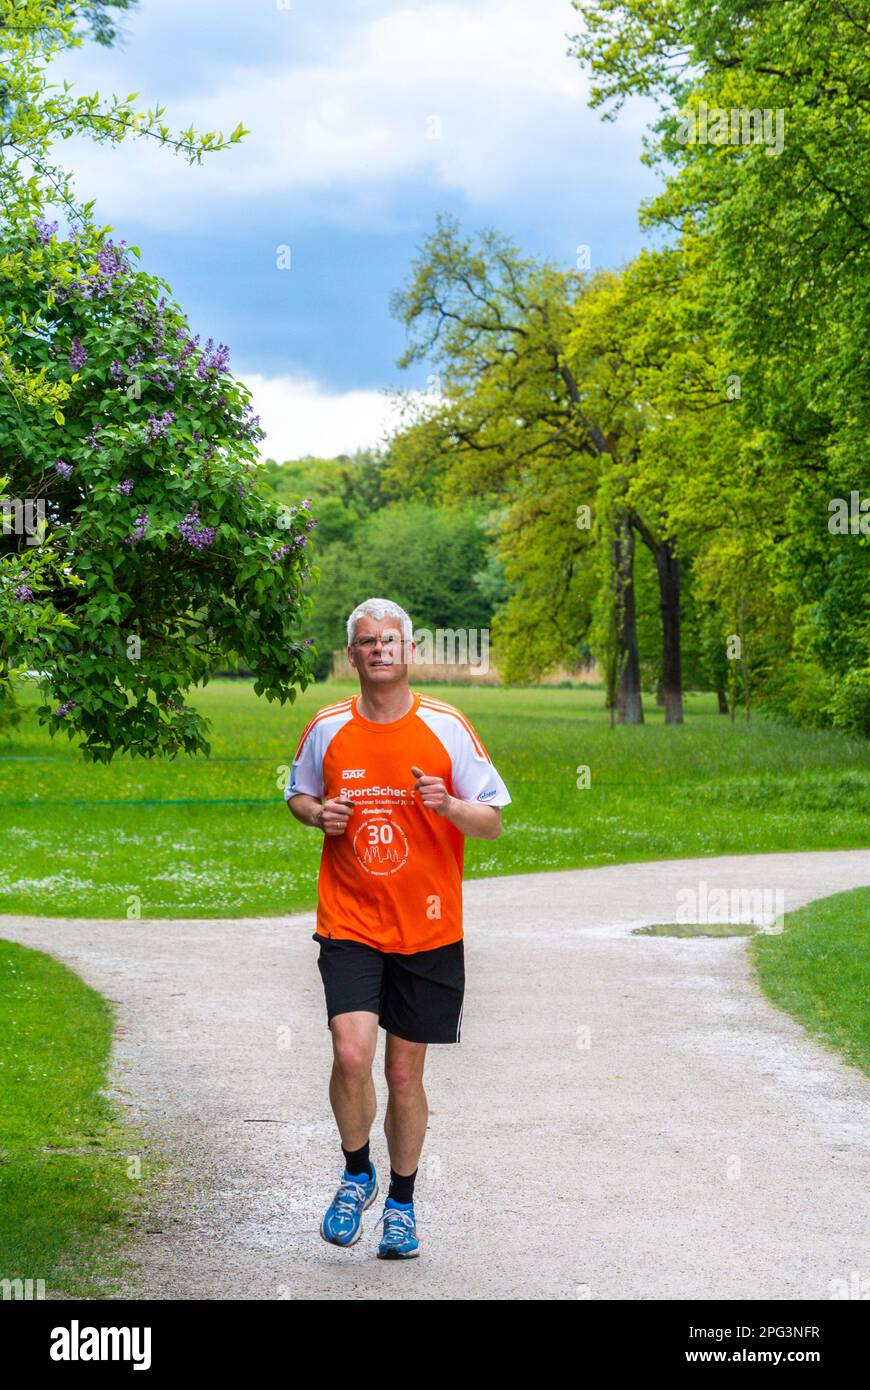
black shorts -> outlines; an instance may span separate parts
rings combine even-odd
[[[315,932],[312,938],[321,944],[318,965],[325,989],[328,1024],[335,1015],[352,1011],[368,1011],[378,1015],[380,1027],[408,1041],[426,1043],[459,1043],[465,982],[463,939],[442,947],[410,954],[383,952],[359,941],[325,938]]]

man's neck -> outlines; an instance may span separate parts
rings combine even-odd
[[[361,716],[374,722],[394,722],[409,712],[413,704],[413,695],[407,683],[399,686],[370,688],[361,692],[357,702],[357,709]]]

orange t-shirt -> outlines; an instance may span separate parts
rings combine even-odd
[[[512,799],[471,724],[460,711],[443,702],[415,692],[409,713],[390,723],[373,722],[358,714],[356,695],[319,710],[306,727],[297,748],[285,799],[303,792],[325,800],[341,795],[356,803],[343,836],[324,836],[318,883],[317,934],[328,938],[357,940],[381,950],[407,954],[447,945],[462,938],[462,881],[464,837],[446,818],[424,807],[415,791],[412,764],[428,775],[442,776],[449,793],[459,799],[504,807]]]

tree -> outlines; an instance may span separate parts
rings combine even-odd
[[[436,365],[441,395],[436,405],[426,404],[391,443],[393,473],[423,478],[433,465],[443,470],[444,496],[481,496],[522,506],[527,487],[541,470],[570,476],[577,504],[591,506],[598,494],[603,470],[619,467],[620,423],[613,414],[610,434],[587,408],[588,381],[598,364],[583,360],[579,371],[569,357],[568,344],[577,304],[596,291],[587,287],[581,275],[534,264],[495,232],[483,232],[478,248],[460,234],[456,220],[441,218],[412,270],[409,286],[394,297],[393,310],[409,331],[409,346],[399,361],[402,367],[423,359]],[[642,720],[637,663],[630,658],[634,647],[631,563],[622,563],[614,551],[614,599],[620,612],[620,716],[628,721]],[[567,554],[587,548],[589,541],[571,523]],[[538,517],[547,526],[547,495],[539,491]],[[499,629],[505,635],[516,628],[509,613]],[[574,616],[575,648],[582,636],[580,615]],[[521,587],[510,602],[514,609],[524,601]],[[554,643],[547,665],[558,660]],[[519,578],[515,562],[509,573]]]
[[[280,513],[257,485],[256,444],[261,435],[246,389],[229,374],[226,346],[199,342],[163,282],[137,268],[138,253],[93,224],[90,207],[75,208],[69,178],[50,158],[51,138],[86,132],[101,140],[150,134],[194,160],[227,142],[217,135],[171,137],[155,112],[139,116],[127,103],[51,93],[44,70],[52,54],[76,41],[74,25],[88,20],[110,33],[105,5],[80,4],[63,11],[38,0],[0,0],[4,62],[0,126],[0,199],[4,216],[0,246],[0,455],[4,475],[0,543],[0,682],[8,691],[13,672],[35,667],[47,699],[39,714],[53,733],[63,729],[81,742],[86,757],[107,761],[119,750],[142,754],[207,751],[206,724],[180,697],[191,684],[204,681],[228,654],[238,653],[257,673],[256,691],[284,702],[311,678],[309,646],[296,635],[309,568],[304,555],[313,519],[305,506]],[[74,217],[66,238],[45,215],[53,201]]]
[[[752,684],[770,708],[803,719],[861,725],[863,707],[870,708],[870,672],[861,599],[870,579],[870,544],[859,526],[841,543],[826,525],[835,499],[866,501],[870,477],[865,445],[870,419],[867,388],[870,321],[870,106],[868,102],[870,10],[865,0],[788,0],[575,0],[585,24],[574,51],[593,73],[592,103],[613,114],[631,93],[658,97],[661,110],[648,143],[647,159],[665,172],[664,189],[644,210],[644,224],[672,232],[681,247],[702,247],[709,274],[708,318],[740,390],[733,416],[742,422],[737,464],[715,491],[721,510],[705,565],[706,581],[728,610],[731,633],[746,619],[753,671],[743,667],[744,694]],[[859,606],[849,616],[823,596],[840,592],[844,569],[864,577],[849,591]],[[844,625],[854,636],[846,664],[836,655]]]

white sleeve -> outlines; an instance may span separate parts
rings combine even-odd
[[[292,765],[290,778],[284,793],[285,800],[289,800],[292,796],[303,793],[322,798],[324,794],[322,770],[323,764],[319,726],[316,726],[310,730],[298,749],[296,757]]]
[[[482,746],[463,726],[452,756],[454,794],[463,801],[476,802],[501,807],[511,803],[511,797],[503,780],[488,757],[481,750]]]

